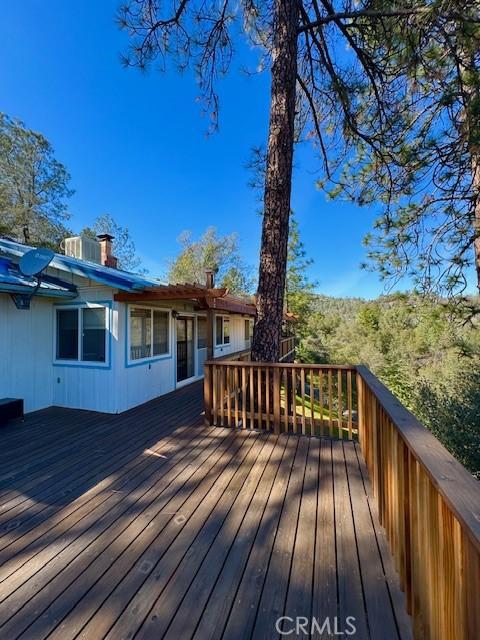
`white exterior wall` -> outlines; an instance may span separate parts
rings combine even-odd
[[[9,295],[0,293],[0,397],[24,398],[26,413],[53,405],[111,413],[121,412],[176,389],[176,325],[172,316],[170,323],[170,355],[149,361],[127,363],[127,304],[113,301],[115,290],[74,276],[70,279],[79,287],[79,297],[72,300],[33,297],[30,310],[17,310]],[[83,363],[55,363],[55,310],[57,306],[78,306],[87,302],[105,303],[111,331],[107,337],[107,366],[87,365]],[[213,335],[214,358],[247,349],[251,346],[244,339],[244,317],[230,315],[230,344],[216,348]],[[174,309],[180,314],[194,316],[205,315],[201,312],[194,312],[192,304],[179,302],[174,305],[145,305]],[[203,377],[203,364],[206,358],[206,349],[195,350],[195,370],[197,378]],[[197,339],[195,330],[195,347]]]
[[[107,366],[91,366],[81,363],[54,363],[54,337],[50,342],[50,356],[53,384],[53,404],[57,406],[90,410],[115,414],[118,410],[117,405],[116,365],[118,348],[118,314],[113,301],[113,290],[108,287],[94,284],[94,286],[79,286],[79,296],[73,300],[67,301],[56,301],[51,305],[52,325],[54,327],[54,314],[57,306],[71,305],[78,306],[85,302],[92,302],[105,303],[107,307],[107,313],[110,317],[110,334],[107,338]]]
[[[116,369],[117,411],[121,412],[148,401],[175,389],[174,326],[173,318],[170,321],[170,355],[148,361],[128,364],[127,341],[127,319],[128,305],[124,303],[117,303],[118,309],[118,335],[116,359]],[[166,305],[146,305],[151,306],[166,307]]]
[[[244,323],[246,318],[242,316],[223,314],[216,314],[219,315],[224,315],[230,318],[230,342],[228,345],[216,346],[215,332],[216,322],[214,318],[214,358],[220,357],[232,353],[245,350],[250,348],[250,341],[246,342],[244,338],[245,334]]]
[[[0,293],[0,397],[23,398],[26,413],[53,405],[52,374],[52,353],[53,335],[51,302],[40,298],[32,299],[30,310],[18,310],[8,294]]]

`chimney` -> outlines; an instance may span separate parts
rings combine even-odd
[[[210,289],[213,289],[215,285],[214,276],[214,271],[211,269],[207,269],[205,270],[206,282],[206,287]]]
[[[114,268],[117,268],[117,258],[112,255],[112,242],[114,237],[106,233],[104,234],[97,235],[99,242],[101,250],[101,259],[100,261],[102,265]]]

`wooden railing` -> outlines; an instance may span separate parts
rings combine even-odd
[[[284,363],[265,364],[261,363],[219,360],[213,360],[205,363],[205,410],[207,422],[213,425],[288,432],[353,439],[357,436],[355,368],[346,366],[307,365]]]
[[[295,338],[292,336],[286,338],[282,338],[280,345],[280,361],[287,361],[295,354]],[[215,362],[222,361],[250,361],[250,356],[251,352],[250,348],[221,355],[215,358]]]
[[[330,366],[279,363],[275,364],[223,361],[210,361],[205,364],[205,413],[208,424],[353,439],[358,438],[369,472],[380,521],[386,531],[417,640],[472,640],[480,638],[480,485],[366,367]]]
[[[215,358],[215,362],[230,361],[249,361],[251,352],[249,348],[244,350],[238,351],[230,353],[224,354]]]
[[[480,638],[480,484],[450,454],[431,433],[419,423],[366,367],[358,366],[357,371],[359,441],[368,468],[381,523],[385,528],[413,622],[415,639],[456,640]]]

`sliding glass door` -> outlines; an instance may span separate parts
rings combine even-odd
[[[194,318],[190,317],[178,317],[176,320],[176,333],[177,347],[176,351],[177,361],[177,383],[195,376],[195,357],[194,350],[195,346],[194,339]]]

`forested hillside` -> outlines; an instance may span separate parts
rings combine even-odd
[[[322,296],[313,296],[312,309],[299,349],[298,360],[306,362],[366,364],[399,398],[444,444],[461,462],[480,478],[480,317],[465,323],[438,299],[426,300],[417,296],[401,294],[382,297],[374,301],[366,301],[356,298],[333,298]]]

